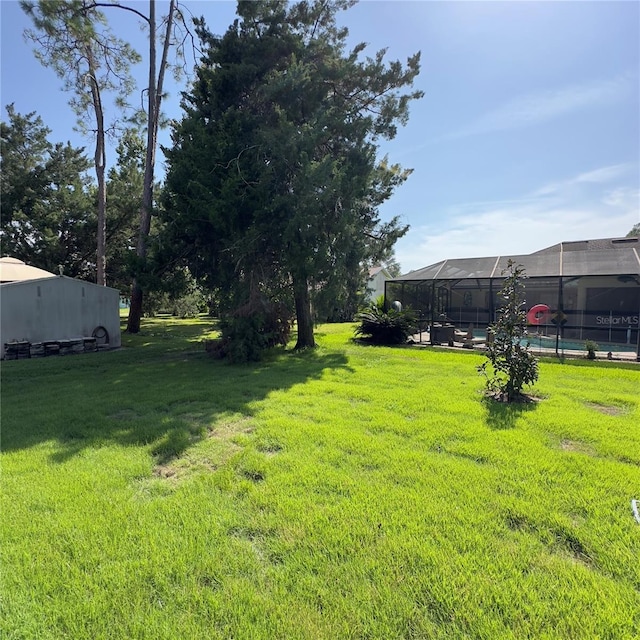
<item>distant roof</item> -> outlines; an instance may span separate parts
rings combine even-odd
[[[375,266],[369,268],[369,278],[371,278],[375,277],[378,273],[384,270],[386,274],[386,270],[385,267],[381,266]]]
[[[527,277],[610,275],[640,275],[640,239],[636,237],[630,238],[613,238],[559,243],[531,254],[445,260],[400,276],[391,281],[458,280],[472,278],[499,278],[510,260],[524,266]]]
[[[10,257],[0,257],[0,283],[32,280],[44,278],[54,277],[56,275],[45,270],[25,264],[23,261]]]

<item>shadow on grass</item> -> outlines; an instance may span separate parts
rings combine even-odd
[[[300,354],[282,351],[270,354],[265,362],[241,366],[232,366],[209,358],[190,331],[172,341],[169,331],[165,350],[157,343],[166,341],[148,331],[131,342],[131,346],[118,351],[45,359],[38,361],[16,361],[4,370],[2,394],[2,450],[6,452],[29,448],[44,442],[56,442],[56,448],[49,458],[55,462],[63,462],[87,449],[115,443],[124,446],[146,446],[160,465],[180,455],[190,446],[214,430],[239,427],[246,431],[261,402],[272,393],[318,378],[328,369],[348,368],[346,354],[337,351],[326,353],[311,351]]]
[[[518,420],[524,413],[534,411],[537,407],[537,402],[532,401],[524,402],[502,402],[486,396],[482,401],[486,411],[485,421],[488,427],[493,429],[500,430],[511,429],[515,427]]]

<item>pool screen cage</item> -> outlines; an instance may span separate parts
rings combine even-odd
[[[524,293],[528,333],[566,341],[583,342],[590,339],[601,345],[611,345],[612,350],[634,351],[640,359],[640,245],[638,237],[562,243],[532,254],[524,255],[446,260],[388,281],[385,285],[385,301],[388,306],[398,300],[404,309],[412,309],[419,317],[419,329],[427,331],[443,319],[464,331],[470,326],[481,331],[494,322],[503,302],[499,295],[509,260],[525,268]]]

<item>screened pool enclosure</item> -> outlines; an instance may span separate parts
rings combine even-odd
[[[638,352],[640,348],[639,329],[640,305],[640,243],[638,238],[619,238],[561,243],[531,254],[521,255],[445,260],[386,282],[385,299],[388,305],[398,300],[405,309],[410,308],[416,312],[426,331],[445,322],[465,331],[471,325],[476,330],[484,331],[495,319],[502,302],[498,296],[509,259],[524,266],[527,277],[524,282],[528,331],[530,335],[582,342],[589,339],[604,344],[618,345],[622,350]]]

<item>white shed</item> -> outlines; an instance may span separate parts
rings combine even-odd
[[[37,342],[71,340],[93,336],[98,338],[99,344],[108,344],[111,349],[121,346],[121,338],[119,312],[119,290],[64,276],[51,275],[34,279],[0,283],[0,357],[5,358],[5,343],[20,341]]]

